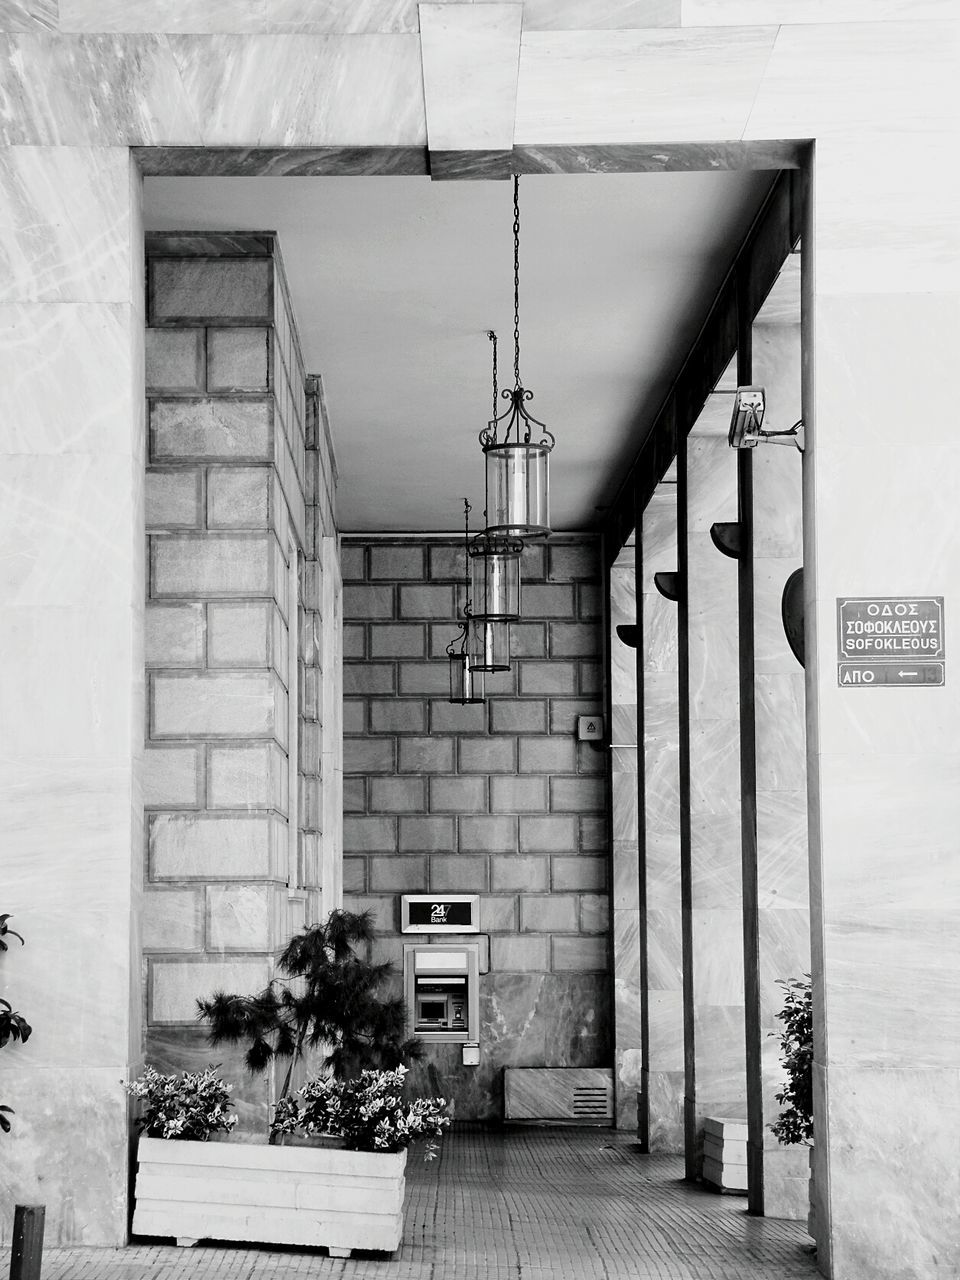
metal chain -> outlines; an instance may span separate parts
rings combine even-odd
[[[514,330],[515,357],[514,364],[515,386],[521,386],[520,371],[519,293],[519,245],[520,225],[519,202],[519,174],[514,174],[514,194],[513,198],[514,212],[513,232],[514,238]]]
[[[492,370],[493,402],[492,421],[496,421],[498,402],[498,375],[497,336],[494,330],[489,330],[488,335],[493,347]]]

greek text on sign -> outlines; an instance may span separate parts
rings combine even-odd
[[[902,663],[904,659],[944,659],[943,597],[904,597],[884,598],[838,598],[838,655],[840,659],[874,663],[889,661]]]

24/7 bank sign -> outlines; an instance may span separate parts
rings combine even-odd
[[[945,650],[943,616],[943,597],[838,598],[838,681],[841,687],[909,686],[913,685],[942,686],[945,681]]]

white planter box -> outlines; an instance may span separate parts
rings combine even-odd
[[[348,1256],[352,1248],[393,1252],[401,1241],[406,1152],[384,1154],[337,1149],[168,1140],[140,1136],[133,1234],[177,1237],[178,1244],[194,1244],[199,1238],[328,1247],[333,1256]]]

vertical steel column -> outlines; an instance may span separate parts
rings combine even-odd
[[[639,926],[641,1071],[644,1086],[641,1092],[642,1101],[638,1116],[638,1138],[642,1152],[649,1152],[649,1092],[650,1070],[647,898],[646,833],[645,729],[643,598],[642,511],[635,488],[634,573],[635,607],[635,647],[637,711],[637,763]]]
[[[679,721],[678,766],[680,813],[681,930],[684,1056],[684,1132],[685,1176],[689,1181],[697,1178],[696,1074],[692,907],[692,845],[690,799],[691,784],[690,761],[690,708],[688,576],[688,496],[686,419],[678,416],[676,436],[677,484],[678,618],[678,715]]]
[[[764,1144],[759,967],[758,866],[756,746],[753,520],[753,450],[740,448],[737,453],[738,510],[739,536],[738,579],[741,849],[747,1109],[748,1212],[761,1216],[764,1211],[764,1184],[763,1151]],[[749,258],[737,267],[737,383],[741,386],[752,383],[752,317]]]

